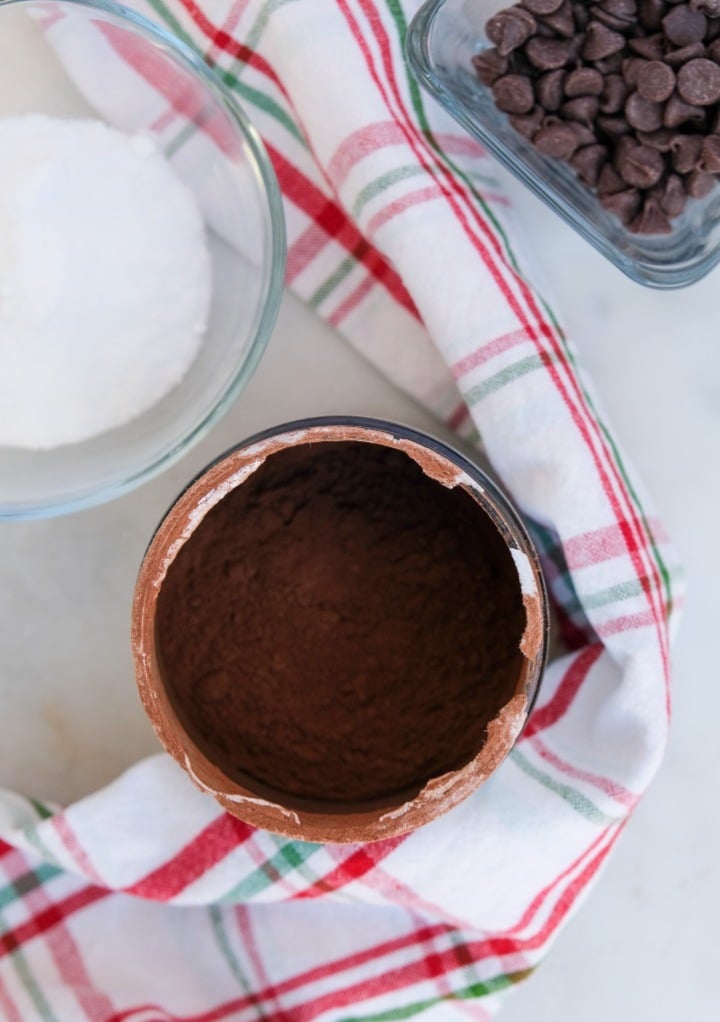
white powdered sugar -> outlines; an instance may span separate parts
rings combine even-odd
[[[198,353],[207,324],[211,292],[211,270],[203,220],[193,196],[150,137],[125,135],[93,120],[64,120],[31,115],[0,120],[0,445],[43,450],[82,441],[120,426],[144,413],[180,382]]]

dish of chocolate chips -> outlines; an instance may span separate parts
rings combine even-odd
[[[568,163],[586,186],[595,191],[601,204],[636,234],[668,234],[689,199],[706,197],[720,177],[720,0],[598,0],[525,0],[490,17],[484,29],[492,46],[472,58],[478,79],[491,89],[496,107],[509,116],[510,124],[545,155]]]

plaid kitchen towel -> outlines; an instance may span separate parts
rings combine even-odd
[[[552,662],[524,736],[497,774],[465,803],[412,835],[360,847],[293,843],[225,816],[166,755],[139,764],[107,788],[62,811],[11,793],[0,793],[0,1016],[8,1022],[163,1022],[391,1020],[428,1012],[433,1020],[491,1016],[507,990],[534,969],[600,869],[662,758],[669,716],[669,644],[682,589],[673,555],[605,422],[559,322],[526,274],[507,199],[494,178],[492,161],[416,86],[403,59],[403,37],[417,4],[411,0],[155,0],[140,9],[204,55],[260,128],[283,190],[289,237],[288,284],[368,358],[444,420],[481,442],[506,487],[530,518],[569,652]],[[83,48],[86,92],[95,60],[105,88],[91,101],[109,104],[117,88],[163,91],[152,74],[100,33]],[[182,113],[169,109],[166,124],[182,128]]]

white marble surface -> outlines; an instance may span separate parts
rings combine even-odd
[[[715,784],[720,775],[720,690],[715,642],[718,629],[720,558],[715,526],[720,500],[720,360],[717,301],[719,272],[687,291],[660,294],[630,283],[526,193],[514,188],[529,238],[541,250],[556,300],[620,439],[641,474],[684,557],[691,583],[688,604],[675,654],[674,723],[667,757],[655,784],[634,817],[600,881],[539,972],[514,995],[503,1015],[506,1022],[675,1022],[680,1016],[704,1021],[717,1016],[720,947],[714,927],[720,907],[720,813],[716,809]],[[337,412],[381,415],[444,434],[420,409],[388,385],[306,310],[288,297],[265,360],[244,395],[218,429],[168,474],[116,503],[63,520],[0,526],[0,699],[3,740],[0,749],[0,784],[64,803],[98,787],[157,746],[135,696],[127,638],[130,601],[135,572],[152,529],[182,484],[216,453],[260,427],[302,415]]]

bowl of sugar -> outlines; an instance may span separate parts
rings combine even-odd
[[[117,5],[78,0],[11,0],[0,5],[0,317],[0,519],[47,517],[102,503],[132,489],[169,466],[208,431],[240,393],[261,358],[279,308],[285,267],[285,230],[279,188],[260,138],[225,86],[191,49],[142,17]]]

